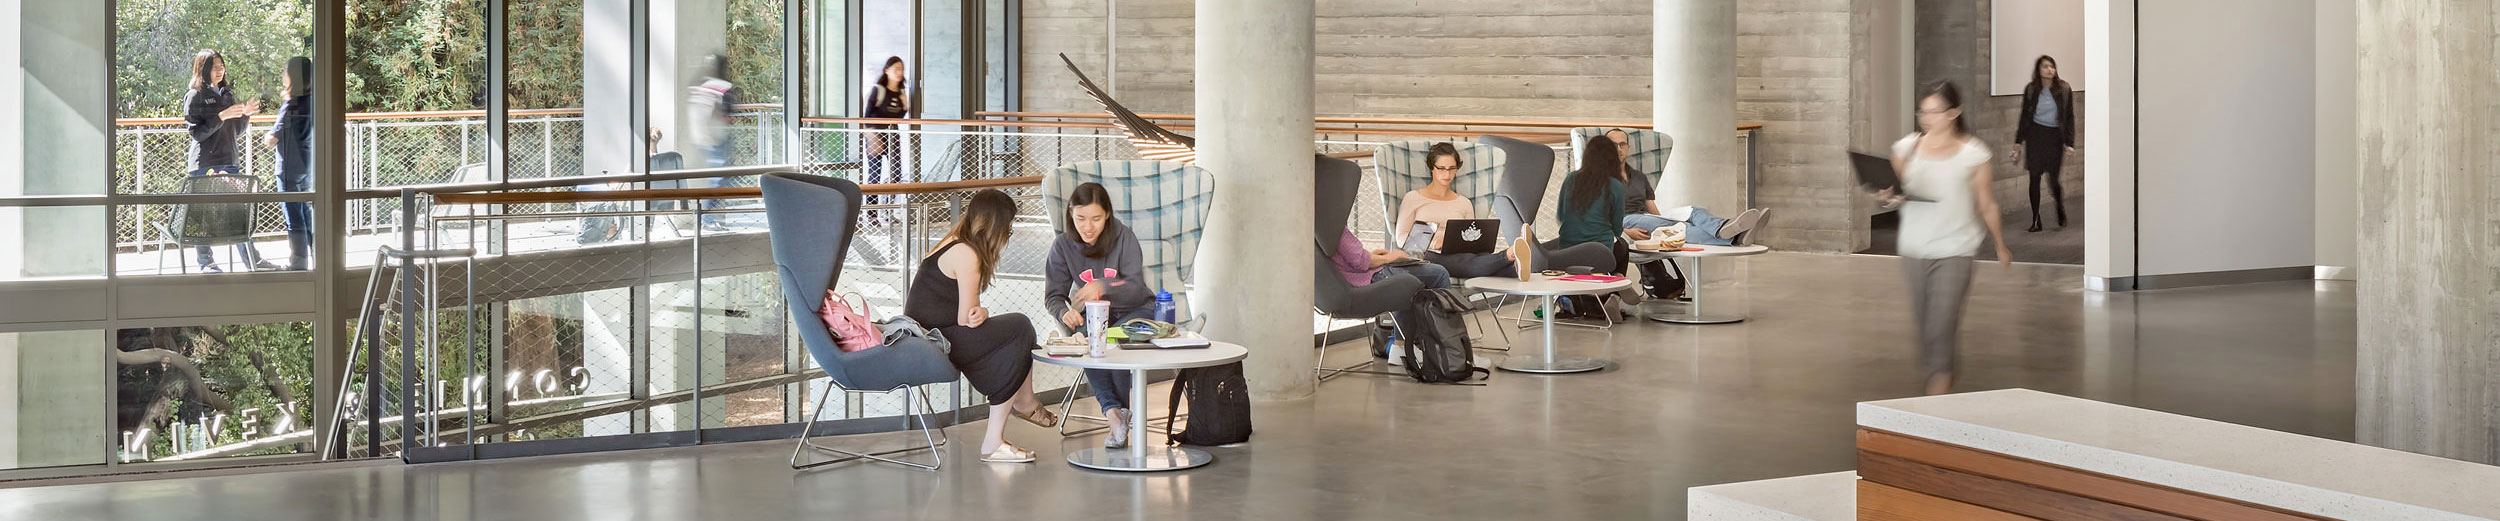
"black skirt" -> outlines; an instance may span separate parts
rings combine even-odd
[[[2065,158],[2065,148],[2062,142],[2063,136],[2059,128],[2024,123],[2023,166],[2028,172],[2057,173],[2061,171]]]
[[[991,406],[1004,404],[1014,397],[1031,370],[1031,351],[1036,348],[1036,333],[1030,320],[1022,314],[1011,313],[990,317],[978,327],[946,326],[936,330],[950,341],[948,358],[978,392],[983,393]]]

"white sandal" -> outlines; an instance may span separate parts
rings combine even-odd
[[[1010,443],[1002,442],[998,450],[992,452],[982,457],[982,461],[996,463],[1024,463],[1036,461],[1036,457],[1033,452],[1015,446]]]
[[[1123,409],[1114,409],[1117,413],[1106,412],[1105,417],[1109,419],[1118,419],[1123,421],[1109,422],[1108,437],[1104,446],[1107,449],[1119,449],[1126,448],[1129,442],[1128,437],[1128,425],[1125,418],[1127,411]]]

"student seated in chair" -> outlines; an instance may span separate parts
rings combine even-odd
[[[1448,221],[1456,219],[1476,219],[1473,202],[1451,189],[1451,183],[1464,164],[1457,149],[1449,143],[1436,143],[1428,148],[1425,161],[1431,170],[1432,182],[1424,187],[1409,191],[1401,197],[1394,228],[1397,237],[1410,237],[1416,223],[1426,223],[1435,231],[1429,245],[1405,244],[1406,248],[1419,251],[1421,259],[1440,265],[1450,276],[1463,279],[1509,273],[1514,270],[1515,253],[1507,251],[1496,253],[1440,253],[1446,235],[1438,231],[1449,230]]]
[[[907,291],[904,314],[921,325],[941,333],[950,343],[948,359],[990,403],[990,418],[981,449],[984,461],[1014,463],[1034,461],[1034,453],[1004,441],[1005,418],[1016,417],[1042,427],[1055,427],[1059,419],[1034,396],[1030,381],[1030,351],[1038,347],[1032,322],[1023,315],[1014,313],[992,316],[982,304],[981,293],[990,286],[1015,222],[1017,207],[1010,196],[992,188],[974,193],[953,228],[923,260]]]
[[[1696,206],[1683,206],[1661,210],[1655,199],[1655,190],[1645,177],[1629,172],[1630,165],[1626,161],[1624,178],[1631,181],[1626,192],[1626,214],[1622,220],[1626,235],[1636,240],[1647,240],[1656,229],[1685,223],[1685,242],[1692,244],[1726,246],[1734,244],[1734,239],[1758,224],[1764,212],[1760,209],[1748,209],[1732,219],[1717,217],[1704,208]],[[1624,130],[1616,129],[1605,133],[1606,138],[1616,145],[1618,159],[1628,160],[1630,138]]]
[[[1360,287],[1401,272],[1411,275],[1422,281],[1426,288],[1449,288],[1451,279],[1449,271],[1440,265],[1415,259],[1402,250],[1388,249],[1366,249],[1349,228],[1341,234],[1339,250],[1331,257],[1339,272],[1351,286]]]
[[[1145,271],[1141,245],[1134,235],[1113,216],[1109,192],[1097,182],[1078,185],[1068,197],[1068,230],[1063,230],[1053,242],[1046,261],[1045,305],[1067,331],[1084,330],[1083,302],[1099,300],[1110,302],[1109,324],[1115,326],[1130,319],[1153,318],[1154,290],[1143,281]],[[1083,372],[1106,419],[1113,425],[1126,425],[1129,412],[1125,400],[1133,384],[1127,371],[1088,369]],[[1128,442],[1126,429],[1111,428],[1106,448],[1124,448]]]

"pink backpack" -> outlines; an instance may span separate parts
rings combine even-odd
[[[833,290],[829,289],[818,313],[842,352],[855,352],[879,346],[882,342],[882,335],[860,311],[867,309],[864,298],[855,293],[850,295],[861,303],[856,307]]]

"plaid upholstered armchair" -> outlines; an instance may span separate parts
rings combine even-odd
[[[1103,184],[1113,200],[1114,216],[1135,234],[1143,250],[1143,260],[1152,288],[1171,292],[1184,317],[1195,316],[1187,298],[1189,281],[1194,280],[1194,262],[1213,201],[1213,177],[1207,170],[1176,161],[1129,160],[1125,161],[1089,161],[1060,166],[1047,173],[1042,184],[1054,230],[1067,230],[1067,198],[1077,185],[1090,182]]]
[[[1374,162],[1378,180],[1378,191],[1386,234],[1384,245],[1389,248],[1423,253],[1429,245],[1404,244],[1408,236],[1399,232],[1398,213],[1408,193],[1431,184],[1433,174],[1426,160],[1435,141],[1401,141],[1385,144],[1374,153]],[[1501,180],[1509,155],[1503,150],[1494,146],[1460,141],[1450,142],[1459,154],[1461,170],[1452,177],[1451,189],[1469,202],[1477,219],[1496,219]],[[1509,270],[1509,262],[1500,254],[1436,254],[1427,252],[1418,255],[1448,268],[1454,280],[1501,274]],[[1499,235],[1505,239],[1519,234],[1517,229],[1502,229]]]
[[[1185,328],[1202,329],[1206,321],[1189,303],[1189,282],[1194,280],[1194,263],[1213,201],[1213,177],[1207,170],[1178,161],[1127,160],[1123,161],[1089,161],[1060,166],[1045,174],[1042,187],[1054,230],[1068,231],[1068,198],[1077,186],[1090,182],[1102,184],[1111,198],[1114,217],[1135,235],[1141,247],[1146,280],[1153,289],[1172,292]],[[1103,417],[1078,414],[1068,407],[1077,395],[1073,382],[1062,404],[1064,418],[1104,423]],[[1101,427],[1070,431],[1064,421],[1060,424],[1062,436],[1084,435]],[[1068,330],[1056,320],[1046,320],[1064,334]]]

